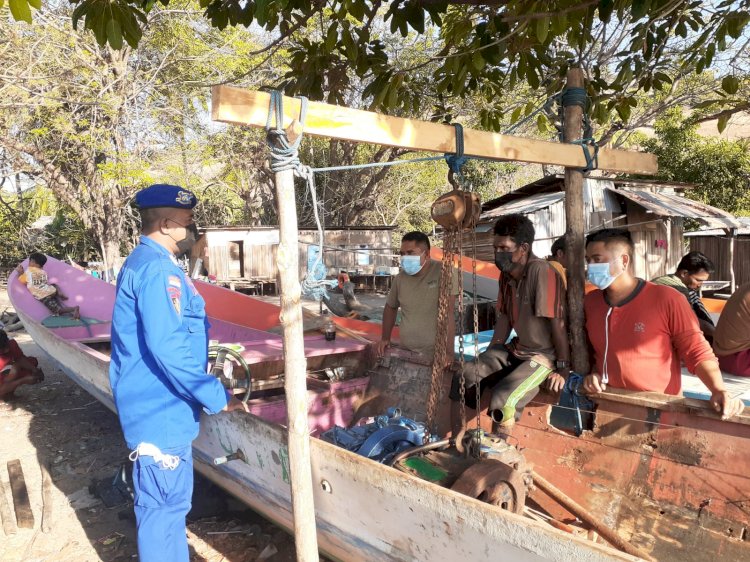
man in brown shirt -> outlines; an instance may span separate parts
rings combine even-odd
[[[565,289],[561,278],[547,261],[536,257],[531,250],[535,233],[533,225],[527,217],[517,214],[501,217],[494,226],[495,263],[501,272],[494,333],[490,346],[474,363],[466,364],[463,371],[465,382],[465,400],[467,408],[475,408],[478,390],[480,394],[488,387],[492,392],[488,414],[493,418],[493,431],[503,437],[507,437],[526,404],[537,394],[539,385],[547,380],[547,387],[556,392],[561,389],[569,373],[569,347],[565,318]],[[459,417],[461,375],[456,375],[452,381],[451,398],[452,402],[451,420],[454,437],[462,429]],[[505,344],[513,329],[517,336]]]
[[[382,326],[382,336],[377,349],[378,355],[382,356],[391,343],[391,334],[395,324],[399,307],[401,310],[401,322],[399,332],[399,342],[402,347],[429,356],[433,356],[436,343],[439,289],[441,274],[441,264],[430,259],[430,243],[428,237],[420,232],[410,232],[403,236],[400,250],[402,270],[394,279],[384,307]],[[455,300],[458,290],[458,280],[456,275],[452,280],[451,294],[448,311],[448,318],[453,319],[454,315]],[[447,327],[447,335],[449,354],[452,358],[453,342],[455,334],[455,324],[450,320]]]
[[[750,376],[750,283],[740,286],[727,302],[721,314],[714,333],[713,346],[715,352],[719,359],[719,364],[722,370],[738,376]]]

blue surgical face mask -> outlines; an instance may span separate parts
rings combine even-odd
[[[615,275],[611,274],[610,262],[605,263],[589,263],[587,267],[587,280],[600,289],[603,290],[609,287],[622,272],[622,271]]]
[[[407,255],[400,258],[402,270],[408,275],[416,275],[422,269],[423,265],[421,262],[421,255]]]

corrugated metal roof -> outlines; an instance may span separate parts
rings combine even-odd
[[[564,199],[564,192],[553,192],[551,193],[542,193],[525,197],[485,212],[481,215],[481,219],[488,219],[510,214],[517,213],[528,214],[550,206]]]
[[[683,233],[685,237],[718,236],[724,237],[727,233],[722,229],[715,229],[704,229],[696,231],[687,232]],[[737,235],[742,236],[750,235],[750,218],[746,217],[737,217],[737,221],[743,226],[737,229]]]
[[[740,222],[728,212],[705,204],[672,194],[656,192],[650,190],[622,188],[617,189],[607,188],[615,193],[632,201],[643,207],[648,211],[660,216],[680,217],[694,219],[714,228],[738,228],[742,226]]]

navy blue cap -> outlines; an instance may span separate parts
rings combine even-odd
[[[179,186],[164,184],[154,184],[142,190],[137,193],[135,199],[137,207],[141,209],[164,207],[191,209],[195,207],[197,203],[197,198],[192,192]]]

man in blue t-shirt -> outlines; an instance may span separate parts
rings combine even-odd
[[[245,405],[227,392],[216,378],[207,375],[208,324],[203,299],[179,266],[175,257],[187,252],[196,240],[197,229],[193,221],[193,209],[197,202],[193,193],[180,187],[160,184],[142,190],[136,196],[142,224],[140,243],[126,260],[119,275],[112,324],[112,345],[110,381],[122,429],[134,463],[133,473],[140,562],[187,562],[189,558],[184,519],[191,506],[193,475],[191,443],[198,435],[201,410],[210,414],[245,409]]]

